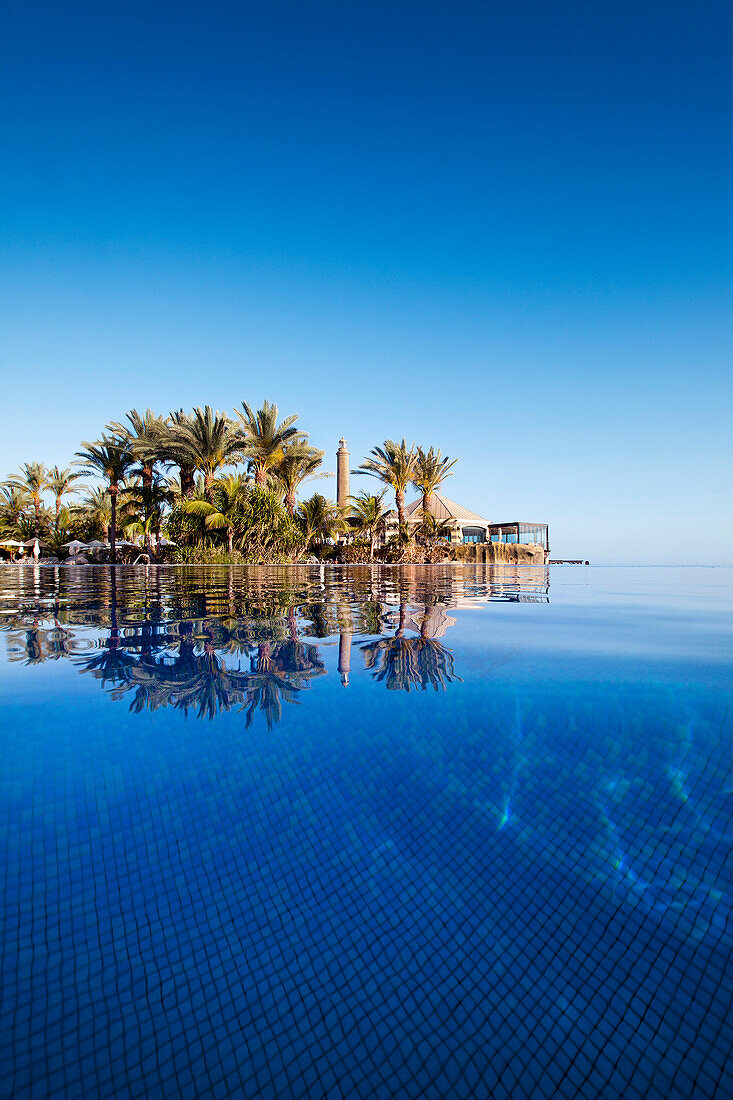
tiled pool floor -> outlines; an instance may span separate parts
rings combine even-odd
[[[19,1097],[512,1097],[726,1097],[731,1095],[733,740],[730,572],[584,571],[509,570],[469,567],[449,570],[61,570],[5,569],[0,575],[0,868],[3,893],[0,1095]]]

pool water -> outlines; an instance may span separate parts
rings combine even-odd
[[[474,567],[336,568],[25,568],[0,569],[0,879],[2,883],[0,1095],[18,1097],[365,1097],[727,1097],[733,1095],[733,878],[733,570]]]

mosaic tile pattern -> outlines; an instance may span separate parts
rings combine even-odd
[[[600,650],[568,664],[565,654],[531,643],[538,607],[523,607],[526,651],[507,659],[497,617],[490,642],[486,613],[513,614],[517,607],[464,607],[460,600],[505,600],[508,581],[442,593],[440,637],[419,639],[428,604],[384,592],[380,634],[358,630],[365,602],[342,582],[325,594],[306,578],[295,607],[297,636],[312,652],[285,650],[293,616],[201,617],[181,628],[181,593],[160,591],[141,614],[128,594],[117,607],[119,638],[97,593],[74,592],[84,610],[49,616],[50,580],[17,617],[18,592],[4,593],[6,661],[0,674],[3,726],[0,760],[0,867],[3,894],[0,1094],[17,1097],[493,1097],[725,1097],[733,1095],[732,738],[730,670],[669,662],[644,670]],[[171,695],[138,695],[142,680],[165,679],[193,638],[185,674],[215,679],[218,704],[200,720]],[[259,704],[248,713],[249,692],[296,674],[301,686],[274,711]],[[339,616],[353,630],[348,688],[342,688],[343,643],[332,622]],[[52,632],[68,631],[58,660]],[[558,598],[557,615],[576,614]]]

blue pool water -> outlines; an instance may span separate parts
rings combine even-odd
[[[727,1097],[733,1095],[731,999],[733,995],[733,569],[548,569],[456,566],[391,569],[1,568],[0,573],[0,881],[2,885],[0,1095],[17,1097],[377,1097]]]

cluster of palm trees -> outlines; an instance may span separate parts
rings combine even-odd
[[[81,478],[81,473],[56,466],[48,470],[43,463],[31,462],[23,465],[18,473],[10,476],[0,486],[0,533],[3,537],[16,536],[29,540],[64,531],[69,520],[69,511],[64,507],[63,500],[69,495],[78,493],[80,487],[76,484]],[[50,494],[53,499],[53,508],[48,508],[45,498]]]
[[[310,445],[308,434],[296,426],[296,414],[279,419],[278,406],[266,400],[258,410],[244,402],[232,415],[206,407],[164,415],[132,409],[121,421],[110,422],[97,440],[82,443],[71,468],[46,469],[41,462],[28,463],[0,486],[0,537],[22,536],[40,539],[57,554],[70,537],[101,535],[109,541],[110,561],[116,561],[119,531],[152,553],[165,530],[195,558],[197,549],[225,547],[230,556],[236,551],[248,560],[299,559],[308,550],[319,550],[341,532],[368,548],[369,559],[374,560],[377,541],[385,535],[392,513],[384,501],[389,488],[394,491],[398,525],[397,543],[406,544],[412,536],[435,539],[445,534],[430,512],[430,498],[456,464],[438,451],[386,440],[354,472],[376,477],[385,486],[379,494],[360,492],[342,509],[318,492],[297,504],[302,485],[312,479],[333,476],[321,469],[324,452]],[[408,530],[405,498],[410,484],[422,494],[422,523]],[[88,476],[98,483],[89,487],[81,481]],[[53,508],[44,503],[50,494]]]
[[[167,506],[177,505],[180,514],[192,520],[190,535],[199,527],[206,536],[223,529],[231,553],[237,532],[249,530],[247,511],[255,499],[261,504],[260,528],[267,518],[276,529],[288,526],[276,502],[294,519],[297,489],[309,478],[323,476],[319,469],[324,453],[310,445],[307,434],[295,427],[296,415],[279,420],[277,406],[267,401],[256,411],[244,401],[233,417],[206,406],[187,413],[181,409],[163,418],[148,409],[144,414],[132,409],[124,422],[111,422],[98,441],[83,444],[76,456],[85,474],[103,478],[112,504],[109,531],[111,559],[115,559],[117,497],[124,486],[127,507],[131,502],[130,477],[135,478],[133,498],[138,533],[149,546],[160,530]],[[245,462],[246,473],[223,473],[229,468]],[[163,475],[172,468],[178,470],[178,478]],[[253,486],[261,492],[252,497]]]
[[[373,560],[376,540],[384,531],[390,514],[383,506],[384,497],[390,488],[394,493],[398,525],[397,542],[404,546],[408,544],[412,535],[424,542],[431,542],[447,537],[448,529],[437,520],[432,510],[432,495],[452,473],[457,461],[442,455],[441,449],[426,449],[414,444],[409,447],[404,437],[399,443],[389,439],[381,446],[375,446],[356,472],[377,478],[385,487],[378,496],[362,493],[352,499],[353,510],[361,530],[368,536],[370,545],[370,560]],[[421,495],[420,522],[409,528],[406,501],[406,495],[410,485]]]

